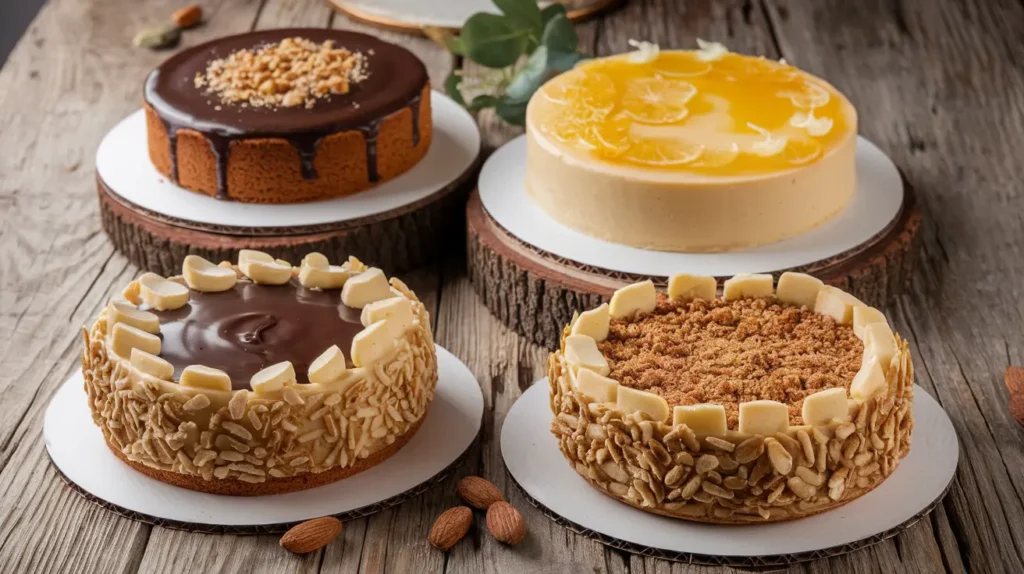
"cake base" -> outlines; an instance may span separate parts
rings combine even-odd
[[[424,26],[433,26],[458,31],[469,16],[476,12],[495,12],[494,5],[488,0],[450,0],[442,5],[427,3],[416,0],[327,0],[335,9],[353,19],[379,28],[412,34],[422,34]],[[598,16],[622,4],[624,0],[561,0],[566,5],[568,18],[574,23]]]

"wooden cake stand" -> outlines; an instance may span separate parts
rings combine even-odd
[[[500,224],[485,207],[479,189],[471,195],[467,208],[467,265],[472,284],[486,306],[503,324],[537,344],[553,349],[558,346],[562,330],[575,313],[592,308],[609,299],[614,291],[631,283],[651,278],[661,289],[667,285],[667,276],[625,272],[577,261],[538,247],[516,236]],[[921,216],[912,187],[899,175],[902,197],[895,216],[869,239],[834,255],[800,265],[749,271],[780,273],[788,270],[806,272],[848,292],[870,305],[884,307],[889,299],[901,293],[908,284],[919,248],[918,233],[921,223]],[[537,226],[554,224],[553,220],[535,222]],[[486,173],[481,175],[481,187],[489,181]],[[691,270],[672,267],[670,272],[685,272]],[[720,283],[734,273],[718,277]],[[507,180],[512,176],[503,173],[501,179]]]

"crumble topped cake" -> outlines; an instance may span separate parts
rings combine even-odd
[[[668,294],[658,294],[650,280],[617,290],[609,303],[581,314],[564,330],[561,348],[550,356],[549,371],[554,434],[564,455],[581,475],[605,494],[647,511],[684,519],[732,524],[794,519],[828,510],[863,495],[885,480],[909,451],[912,428],[913,369],[907,343],[892,332],[883,314],[844,292],[805,274],[783,273],[775,290],[772,275],[741,275],[725,281],[723,297],[716,298],[716,279],[679,274],[670,278]]]
[[[298,268],[258,251],[241,250],[237,265],[212,263],[192,254],[185,259],[182,276],[166,278],[148,272],[129,284],[122,296],[114,299],[84,334],[83,372],[92,415],[112,452],[135,469],[164,482],[203,492],[237,495],[262,495],[306,489],[339,480],[376,465],[400,449],[418,431],[432,399],[437,379],[437,361],[426,309],[403,283],[352,258],[341,265],[331,265],[321,253],[309,254]]]
[[[429,79],[424,66],[410,51],[367,35],[330,29],[285,29],[254,32],[221,38],[180,52],[156,68],[146,80],[144,93],[150,159],[159,172],[184,188],[223,199],[261,203],[290,203],[344,196],[362,191],[407,171],[427,153],[432,137]]]

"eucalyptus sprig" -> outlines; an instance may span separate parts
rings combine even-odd
[[[534,92],[549,78],[572,67],[585,56],[577,51],[578,37],[567,17],[564,5],[555,2],[541,9],[534,0],[493,0],[501,13],[475,13],[465,22],[458,37],[438,28],[427,28],[426,33],[453,53],[464,57],[489,69],[480,73],[471,73],[454,69],[445,82],[446,93],[471,112],[493,107],[497,115],[510,124],[524,125],[527,103]]]

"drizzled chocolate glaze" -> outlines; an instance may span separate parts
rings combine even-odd
[[[380,119],[405,107],[412,111],[412,138],[415,146],[419,144],[420,137],[418,124],[420,95],[428,80],[425,68],[421,61],[405,49],[364,34],[328,29],[294,28],[259,31],[222,38],[185,50],[170,58],[151,72],[145,81],[144,98],[164,123],[170,141],[171,179],[177,182],[177,135],[180,129],[190,129],[200,132],[209,142],[216,161],[218,198],[227,199],[231,191],[227,189],[227,163],[231,143],[235,140],[257,138],[278,138],[288,140],[298,150],[303,178],[317,178],[314,162],[319,142],[328,135],[351,130],[361,131],[365,137],[369,179],[372,183],[378,180],[376,140]],[[349,93],[319,100],[311,110],[303,106],[267,108],[222,103],[216,94],[209,94],[194,85],[195,75],[204,73],[209,63],[239,50],[276,42],[289,37],[302,37],[318,43],[333,39],[337,46],[362,53],[367,59],[368,78],[351,85]]]
[[[246,389],[253,374],[270,365],[287,360],[293,363],[299,383],[308,382],[307,373],[310,364],[332,344],[336,344],[348,355],[353,337],[361,331],[360,310],[345,306],[340,299],[340,290],[308,290],[294,280],[288,285],[272,286],[240,281],[230,290],[218,293],[205,293],[191,290],[189,303],[182,308],[166,311],[148,310],[158,315],[161,325],[162,346],[160,356],[174,366],[176,380],[186,366],[198,364],[223,370],[229,374],[234,389]]]

